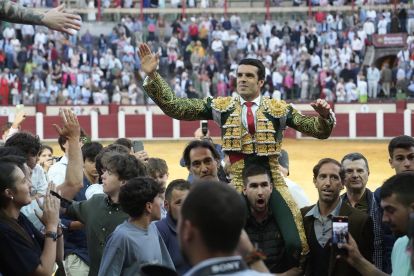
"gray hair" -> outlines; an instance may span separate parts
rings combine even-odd
[[[369,168],[367,160],[363,155],[357,152],[352,152],[354,153],[350,153],[344,156],[341,162],[341,164],[343,164],[345,160],[355,161],[358,160],[364,160],[366,167],[367,172],[369,172]]]

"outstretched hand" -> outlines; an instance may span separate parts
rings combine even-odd
[[[159,62],[159,52],[158,52],[154,55],[152,54],[150,49],[149,48],[146,44],[140,44],[139,47],[139,51],[137,51],[137,54],[140,60],[142,69],[148,76],[151,80],[155,78],[156,74],[156,72]]]
[[[54,30],[66,33],[69,35],[74,35],[68,29],[73,29],[79,31],[81,27],[81,23],[74,20],[80,20],[80,16],[63,12],[64,8],[65,8],[65,4],[63,4],[51,10],[44,14],[44,18],[42,20],[43,24],[47,27]]]
[[[69,140],[70,138],[74,138],[79,139],[80,135],[80,126],[77,117],[71,110],[67,109],[60,109],[59,114],[60,118],[63,124],[63,128],[61,129],[58,125],[54,124],[53,126],[60,136],[62,136]]]
[[[322,116],[323,117],[327,119],[329,119],[328,118],[330,111],[330,106],[326,101],[322,99],[319,99],[315,102],[317,103],[312,103],[310,104],[316,112]]]

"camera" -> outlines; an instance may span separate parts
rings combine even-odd
[[[202,127],[201,127],[202,129],[203,137],[201,137],[201,140],[204,141],[210,141],[210,139],[211,138],[207,137],[208,129],[208,121],[206,120],[202,120],[201,123]]]
[[[56,162],[59,162],[61,158],[62,157],[55,156],[50,159],[52,162],[56,160]]]

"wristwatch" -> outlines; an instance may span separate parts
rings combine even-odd
[[[56,232],[48,231],[46,231],[44,235],[43,234],[44,238],[53,238],[53,241],[57,241],[58,240],[58,236]]]

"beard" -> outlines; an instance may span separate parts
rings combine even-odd
[[[169,217],[174,224],[175,225],[177,226],[177,219],[174,218],[172,214],[172,212],[167,212],[168,217]]]

